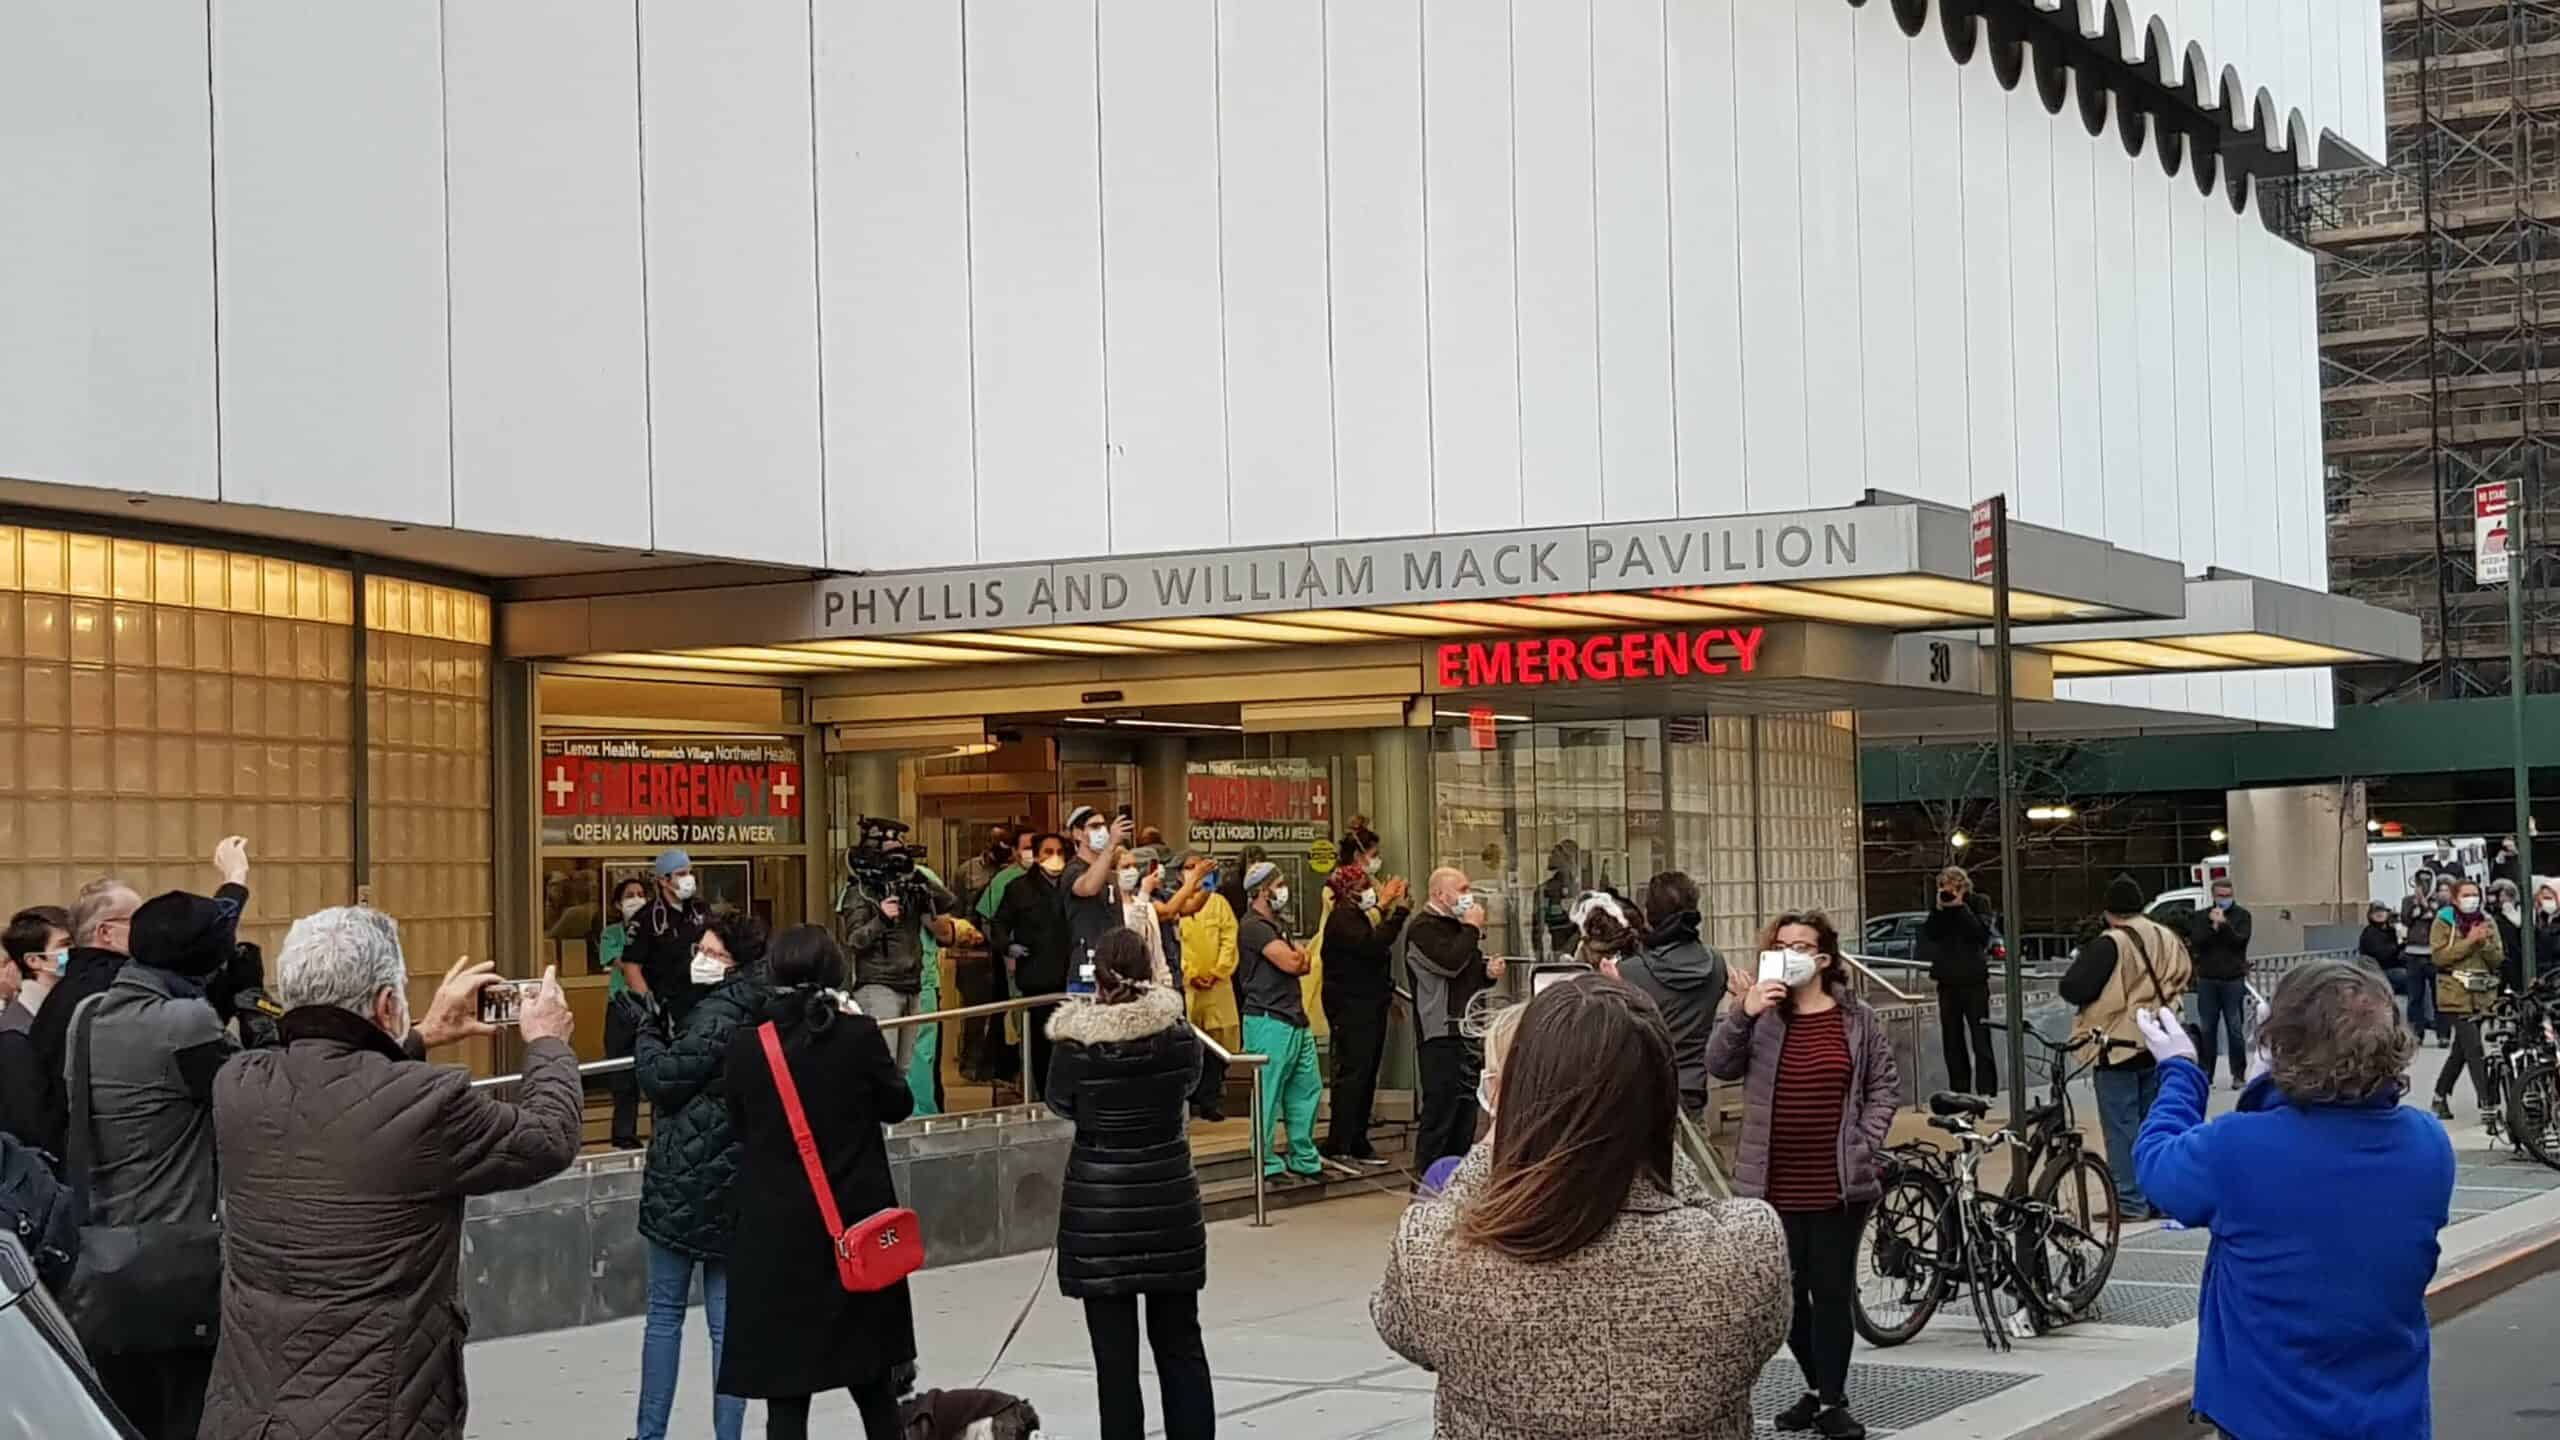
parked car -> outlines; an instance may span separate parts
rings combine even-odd
[[[1893,913],[1869,918],[1862,933],[1860,956],[1870,958],[1908,960],[1913,959],[1917,940],[1927,912],[1914,911]]]
[[[0,1401],[0,1440],[141,1440],[101,1389],[68,1320],[36,1278],[34,1266],[15,1235],[0,1230],[0,1376],[6,1376],[5,1401]]]

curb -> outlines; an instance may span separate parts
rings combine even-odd
[[[2167,1440],[2199,1434],[2188,1422],[2188,1408],[2193,1398],[2194,1368],[2189,1363],[2150,1375],[2086,1406],[2016,1433],[2010,1440]],[[2439,1274],[2426,1293],[2430,1324],[2444,1323],[2512,1289],[2560,1269],[2560,1221],[2547,1222],[2483,1252],[2469,1256]]]

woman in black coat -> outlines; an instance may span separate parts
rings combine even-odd
[[[917,1356],[909,1288],[903,1280],[877,1292],[849,1294],[840,1284],[832,1248],[776,1089],[757,1024],[736,1030],[726,1064],[730,1116],[740,1150],[729,1274],[730,1309],[717,1389],[721,1394],[765,1399],[771,1440],[805,1440],[811,1396],[838,1387],[852,1392],[869,1440],[900,1440],[895,1372]],[[802,925],[780,935],[769,950],[768,973],[774,992],[765,1019],[776,1027],[842,1220],[849,1226],[898,1203],[881,1128],[909,1116],[914,1100],[877,1023],[859,1012],[842,992],[846,958],[824,929]]]
[[[696,1270],[700,1271],[716,1376],[725,1348],[728,1255],[739,1153],[726,1098],[725,1071],[735,1035],[762,1020],[766,1002],[761,979],[766,946],[765,928],[749,914],[715,915],[696,946],[688,977],[699,991],[682,1027],[671,1032],[651,999],[630,991],[612,1003],[627,1014],[637,1086],[650,1098],[656,1118],[644,1177],[637,1224],[649,1253],[648,1315],[643,1347],[636,1440],[664,1440],[681,1367],[683,1323]],[[744,1401],[725,1393],[714,1399],[714,1440],[737,1440],[743,1422]]]
[[[1215,1433],[1215,1409],[1197,1305],[1206,1270],[1206,1228],[1186,1130],[1188,1098],[1198,1076],[1201,1052],[1178,991],[1153,984],[1150,949],[1135,932],[1114,931],[1095,950],[1097,998],[1060,1006],[1048,1024],[1055,1047],[1045,1099],[1054,1111],[1077,1125],[1062,1192],[1057,1264],[1062,1294],[1083,1301],[1096,1366],[1102,1440],[1140,1440],[1147,1428],[1138,1367],[1139,1296],[1146,1296],[1147,1330],[1160,1380],[1167,1440],[1204,1440]]]

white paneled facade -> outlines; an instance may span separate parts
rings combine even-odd
[[[2159,159],[1999,81],[1986,52],[1959,67],[1932,23],[1908,38],[1883,0],[828,0],[706,9],[654,0],[129,3],[19,0],[0,19],[0,193],[44,199],[0,211],[0,476],[834,569],[894,568],[1843,505],[1873,488],[1959,505],[2005,490],[2022,519],[2300,584],[2324,586],[2311,259]],[[2380,153],[2376,0],[2015,0],[2153,59],[2170,83],[2265,89],[2284,133]],[[2327,719],[2327,686],[2308,676],[2089,681],[2080,697],[2293,724]]]

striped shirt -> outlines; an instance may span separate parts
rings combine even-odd
[[[1771,1106],[1766,1200],[1780,1212],[1824,1211],[1839,1206],[1844,1201],[1838,1154],[1839,1136],[1853,1074],[1844,1010],[1837,1006],[1817,1014],[1791,1016],[1787,1021]]]

